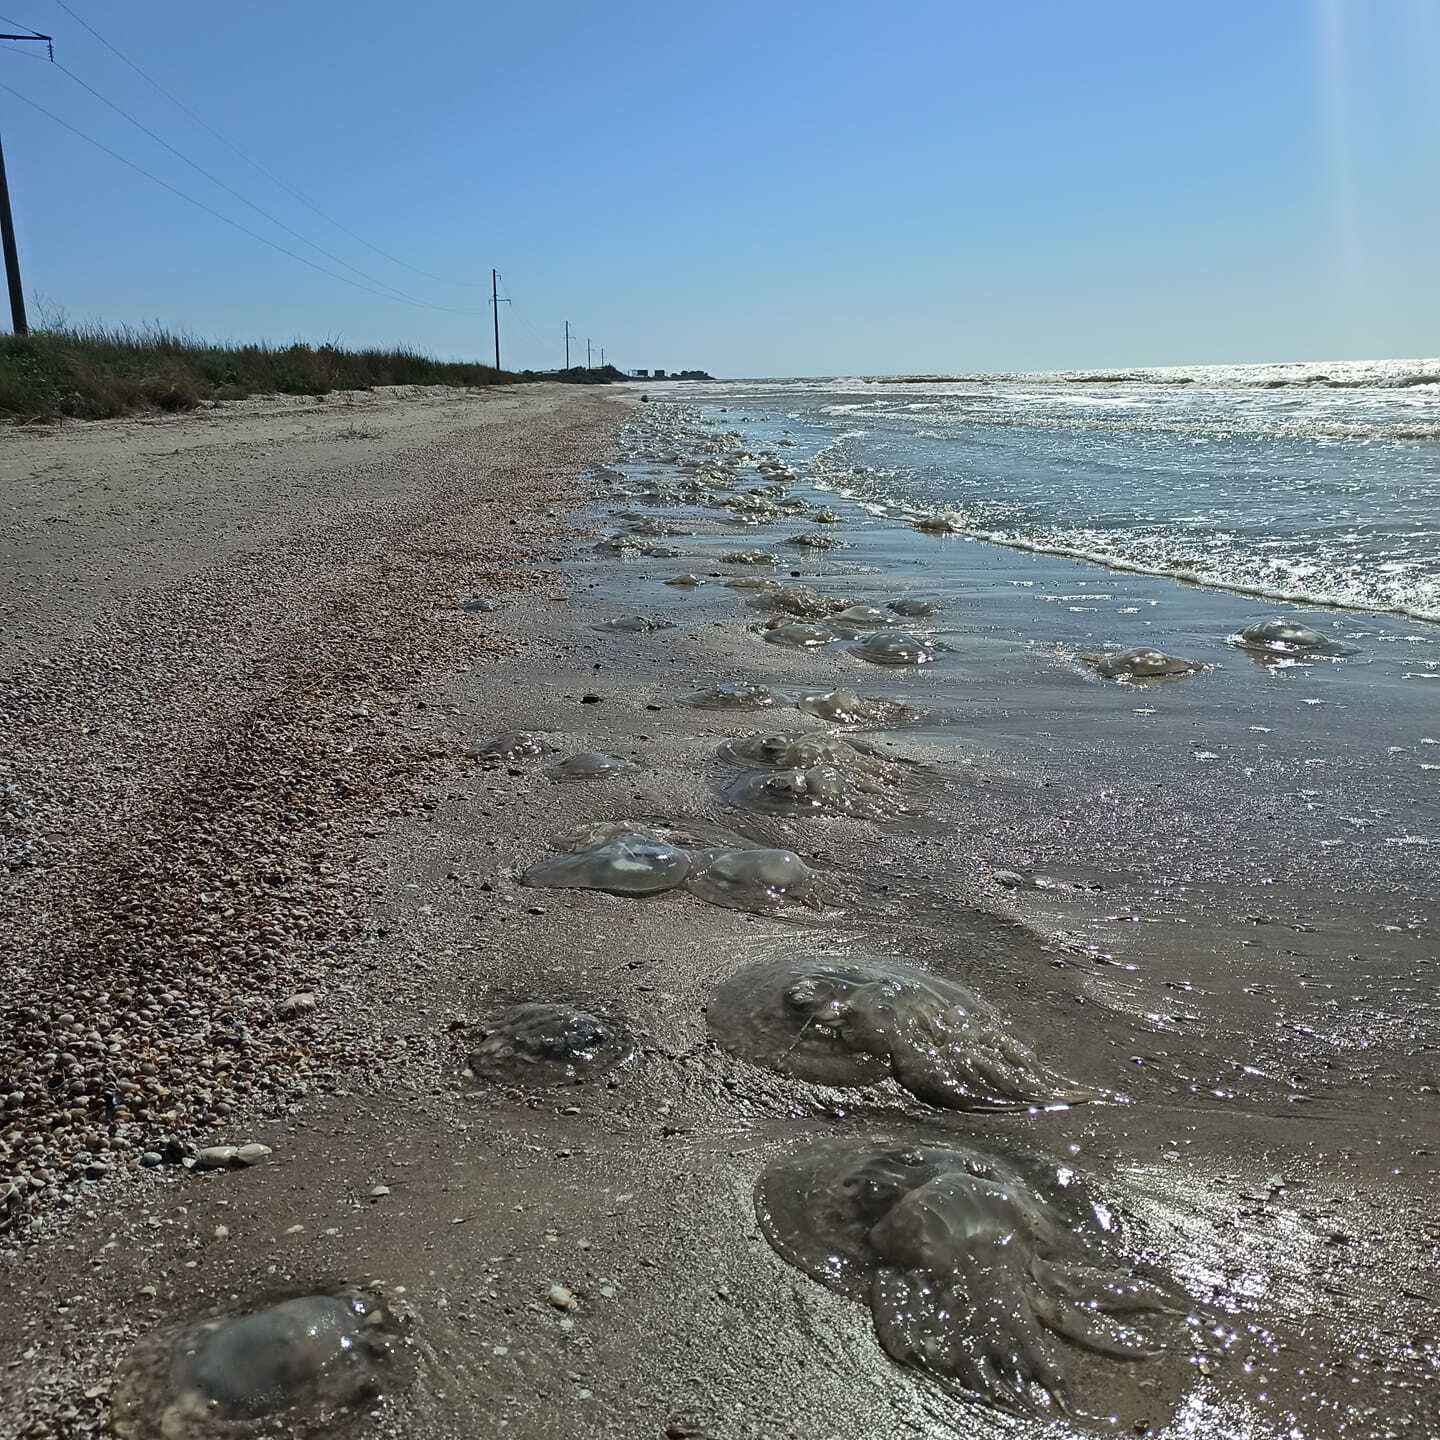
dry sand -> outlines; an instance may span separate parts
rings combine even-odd
[[[1217,1037],[1117,1003],[1098,972],[1010,909],[970,841],[998,812],[1031,819],[1053,802],[1023,776],[965,781],[931,740],[911,821],[837,819],[802,832],[825,881],[826,907],[773,919],[715,907],[679,891],[645,901],[517,885],[554,831],[579,821],[670,816],[798,845],[797,832],[726,807],[717,745],[760,722],[678,704],[701,684],[738,677],[784,681],[794,660],[733,625],[689,624],[648,637],[596,633],[615,608],[586,597],[612,562],[565,562],[564,519],[593,488],[582,467],[604,458],[624,408],[606,394],[534,389],[470,399],[379,400],[354,414],[331,405],[11,439],[6,469],[28,474],[11,527],[16,546],[49,545],[8,587],[7,669],[22,676],[7,750],[36,863],[15,871],[5,927],[22,992],[4,1001],[25,1088],[69,982],[113,1018],[46,1071],[74,1083],[150,1043],[170,1097],[141,1090],[133,1141],[263,1142],[274,1154],[252,1170],[137,1169],[118,1145],[100,1182],[54,1175],[18,1216],[0,1304],[0,1415],[5,1435],[84,1435],[103,1424],[114,1367],[140,1334],[227,1304],[343,1282],[380,1284],[412,1311],[404,1379],[368,1433],[402,1436],[1039,1436],[1066,1426],[1012,1419],[949,1395],[884,1358],[866,1310],[786,1265],[759,1234],[750,1195],[763,1165],[814,1138],[1034,1145],[1118,1184],[1154,1252],[1209,1309],[1192,1342],[1140,1368],[1096,1360],[1079,1379],[1077,1400],[1127,1434],[1353,1436],[1434,1434],[1433,1351],[1413,1134],[1381,1135],[1349,1104],[1312,1106],[1318,1141],[1297,1151],[1285,1098],[1233,1108],[1182,1104],[1175,1076],[1211,1074]],[[1063,1074],[1129,1092],[1136,1103],[1003,1118],[936,1114],[892,1083],[844,1093],[782,1079],[730,1057],[709,1039],[703,1012],[717,981],[755,960],[869,950],[926,962],[983,991]],[[472,1040],[512,1002],[574,1001],[634,1026],[639,1054],[604,1082],[530,1093],[468,1082],[462,1071]],[[639,768],[587,784],[557,784],[539,763],[486,769],[464,755],[480,737],[514,727],[539,732],[560,752],[611,750]],[[100,1086],[69,1123],[87,1139],[115,1121]],[[317,1009],[295,1021],[275,1008],[296,990],[314,992]],[[22,1098],[20,1128],[49,1123],[54,1103]],[[495,612],[456,612],[466,594],[501,598]],[[157,965],[173,1000],[150,1005]],[[1163,1042],[1163,1064],[1132,1066]]]

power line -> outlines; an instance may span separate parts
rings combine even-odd
[[[388,261],[441,284],[477,288],[475,282],[455,280],[436,275],[395,256],[375,245],[330,215],[311,199],[251,156],[166,88],[101,34],[63,0],[55,0],[60,8],[157,91],[204,129],[269,180],[306,206],[329,224]]]
[[[327,259],[358,276],[372,286],[391,292],[398,298],[419,307],[463,313],[454,307],[441,306],[414,296],[352,265],[341,257],[329,251],[252,201],[184,153],[62,63],[56,62],[56,67],[70,79],[207,180],[299,242],[309,246]]]
[[[397,303],[411,304],[416,303],[360,283],[282,245],[208,205],[148,171],[4,82],[0,82],[0,88],[17,98],[68,131],[140,175],[243,234],[318,272],[364,292]],[[441,309],[446,307],[420,306],[424,308]]]

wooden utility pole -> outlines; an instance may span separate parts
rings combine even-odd
[[[494,365],[497,373],[501,370],[500,347],[500,337],[498,315],[498,303],[510,303],[509,299],[501,300],[498,296],[498,275],[496,270],[492,267],[492,297],[491,301],[494,314]]]
[[[565,323],[565,368],[567,372],[570,367],[570,349],[571,333],[568,319]]]
[[[0,143],[0,246],[3,250],[14,334],[21,336],[29,333],[8,182],[4,162],[3,143]],[[50,36],[35,32],[27,34],[0,34],[0,41],[29,41],[46,43],[53,62],[53,44]]]
[[[591,341],[587,336],[587,362],[586,366],[587,370],[592,369],[591,352]]]

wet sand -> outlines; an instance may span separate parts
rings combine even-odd
[[[1436,1022],[1429,852],[1413,840],[1434,832],[1420,682],[1382,671],[1387,621],[1343,622],[1364,658],[1305,673],[1266,671],[1223,642],[1253,603],[874,524],[833,500],[852,550],[817,553],[776,543],[807,524],[741,531],[703,511],[656,509],[696,534],[667,538],[684,556],[617,560],[580,541],[555,583],[465,617],[486,658],[422,673],[392,715],[398,738],[440,758],[416,802],[365,824],[362,917],[337,956],[315,975],[318,1082],[269,1122],[246,1110],[205,1138],[271,1145],[267,1164],[202,1176],[173,1165],[112,1180],[68,1216],[36,1224],[8,1257],[0,1323],[0,1411],[21,1434],[83,1434],[101,1421],[116,1363],[151,1328],[286,1292],[355,1283],[379,1285],[413,1316],[387,1402],[367,1433],[403,1435],[1034,1435],[1069,1432],[1069,1422],[983,1407],[885,1356],[869,1309],[786,1263],[760,1232],[752,1193],[765,1170],[817,1141],[964,1147],[1053,1158],[1086,1174],[1193,1316],[1155,1361],[1070,1357],[1071,1402],[1103,1431],[1201,1437],[1428,1435],[1440,1425],[1434,1332]],[[995,1010],[1050,1070],[1114,1098],[1043,1113],[972,1114],[926,1105],[892,1079],[840,1090],[751,1065],[717,1044],[704,1014],[723,981],[755,963],[866,958],[901,961],[962,985]],[[763,730],[825,731],[794,708],[760,713],[690,708],[684,697],[725,680],[762,681],[790,694],[840,684],[927,708],[923,722],[865,737],[920,764],[868,816],[738,810],[722,742]],[[644,897],[523,886],[518,879],[575,823],[650,819],[794,849],[817,873],[815,902],[761,915],[710,905],[681,889]],[[911,671],[864,664],[844,642],[807,654],[764,643],[722,553],[773,547],[808,584],[872,604],[905,590],[939,595],[939,659]],[[633,1030],[635,1058],[587,1083],[523,1091],[466,1076],[466,1057],[512,1004],[572,1002]],[[1073,655],[1132,638],[1130,605],[1165,614],[1142,638],[1216,668],[1146,688],[1096,680]],[[483,736],[536,731],[553,753],[493,767],[464,757]],[[546,774],[553,760],[589,750],[621,755],[637,768],[569,784]],[[595,629],[637,611],[677,623],[649,634]],[[607,510],[647,508],[620,496],[581,517],[598,531],[619,528]],[[1110,595],[1105,613],[1031,595]],[[608,479],[578,477],[560,482],[577,503]],[[692,592],[661,583],[683,569],[711,578]],[[684,454],[684,424],[664,444]]]

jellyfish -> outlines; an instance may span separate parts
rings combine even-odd
[[[888,602],[887,608],[898,615],[907,618],[926,618],[938,613],[941,607],[938,602],[927,598],[902,596]]]
[[[1103,678],[1125,681],[1140,681],[1175,678],[1187,676],[1203,668],[1200,663],[1175,657],[1155,649],[1138,648],[1125,651],[1079,656],[1082,661],[1096,670]]]
[[[723,682],[688,698],[686,703],[694,708],[758,710],[771,708],[780,702],[780,697],[768,686],[752,682]]]
[[[813,884],[814,874],[798,855],[789,850],[764,848],[748,849],[723,847],[692,852],[690,873],[685,883],[686,889],[712,904],[740,910],[771,910],[791,901],[803,899]]]
[[[794,649],[818,649],[841,638],[823,625],[796,621],[764,627],[762,633],[767,643]]]
[[[797,709],[833,724],[848,725],[890,726],[911,723],[919,718],[919,711],[905,704],[872,697],[861,697],[853,691],[841,688],[802,695],[797,702]]]
[[[612,618],[597,625],[595,629],[617,633],[650,633],[664,629],[675,628],[675,622],[662,618],[649,617],[641,615],[626,615]]]
[[[934,643],[912,633],[883,631],[871,634],[851,652],[870,663],[886,665],[919,665],[933,661],[936,657]]]
[[[287,1434],[301,1433],[298,1427],[322,1423],[337,1410],[350,1409],[379,1399],[395,1330],[394,1320],[377,1297],[357,1289],[330,1294],[302,1295],[227,1316],[163,1330],[141,1341],[122,1364],[112,1397],[110,1422],[122,1440],[163,1440],[210,1432],[204,1422],[249,1422],[285,1414]]]
[[[1232,638],[1232,643],[1264,659],[1302,659],[1313,656],[1341,657],[1355,653],[1353,648],[1331,638],[1296,620],[1283,617],[1273,617],[1250,624]]]
[[[889,1076],[917,1098],[938,1108],[974,1111],[1001,1111],[1080,1103],[1096,1096],[1050,1072],[1026,1045],[1004,1027],[994,1012],[957,983],[894,962],[874,960],[834,962],[800,960],[764,963],[739,972],[720,986],[710,1010],[711,1024],[727,1047],[758,1065],[803,1079],[831,1085],[868,1085]]]
[[[649,895],[678,887],[687,877],[691,863],[685,850],[660,840],[627,832],[593,848],[558,855],[532,866],[520,877],[523,884],[536,888],[591,889],[622,895]]]
[[[624,771],[636,769],[634,762],[614,755],[601,752],[582,752],[567,757],[549,768],[547,772],[554,779],[566,782],[581,781],[612,776]]]
[[[491,767],[502,765],[518,765],[526,761],[541,759],[553,749],[535,733],[520,731],[506,731],[481,739],[469,752],[472,757]]]
[[[1108,1205],[1066,1164],[959,1147],[903,1147],[841,1142],[809,1146],[768,1166],[756,1187],[755,1206],[762,1232],[782,1258],[833,1290],[869,1304],[879,1342],[892,1359],[1002,1409],[1022,1413],[1070,1412],[1070,1375],[1087,1354],[1125,1361],[1151,1360],[1181,1340],[1185,1298],[1173,1281],[1135,1258]]]
[[[633,1042],[625,1025],[566,1004],[530,1003],[514,1007],[487,1033],[468,1057],[468,1067],[478,1078],[524,1086],[549,1086],[595,1078],[618,1066],[633,1054]]]

